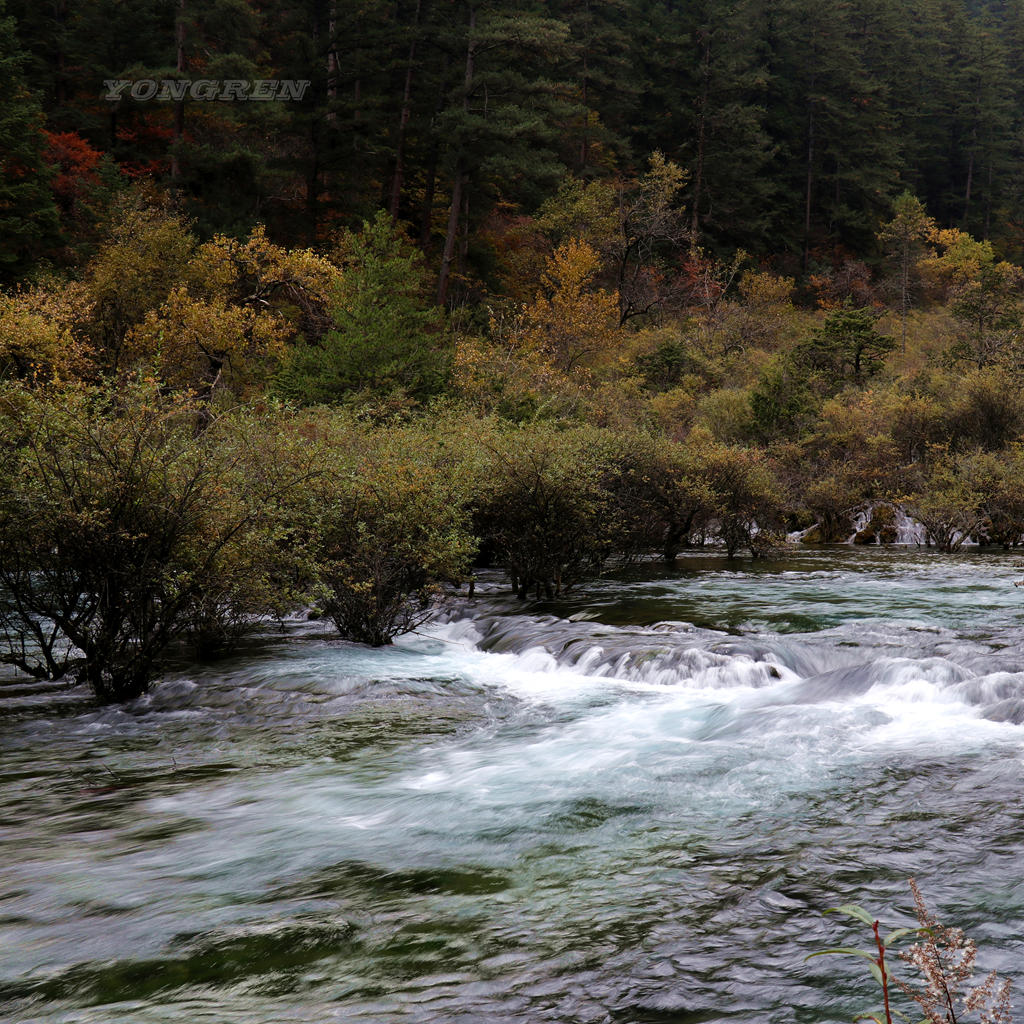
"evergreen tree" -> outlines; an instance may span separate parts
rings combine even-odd
[[[426,299],[426,274],[421,262],[402,235],[393,228],[389,215],[382,210],[372,223],[365,223],[360,233],[345,232],[340,257],[343,271],[340,284],[332,296],[331,311],[336,327],[317,342],[296,347],[277,385],[282,393],[306,404],[335,403],[359,392],[385,396],[398,389],[419,400],[439,391],[447,374],[448,356],[437,313]]]
[[[551,0],[549,7],[551,15],[567,24],[572,45],[566,65],[566,77],[572,81],[580,108],[571,126],[568,151],[562,157],[576,174],[586,177],[606,171],[614,166],[616,156],[629,153],[628,138],[635,124],[638,95],[641,89],[636,61],[630,61],[631,3],[627,0]]]
[[[18,44],[14,19],[4,16],[3,4],[0,0],[0,88],[5,98],[0,108],[0,277],[9,279],[24,273],[58,240],[59,219],[51,187],[52,169],[44,161],[45,136],[43,132],[44,118],[39,104],[26,85],[23,73],[24,55]]]
[[[908,192],[897,198],[893,205],[893,219],[883,226],[878,238],[895,265],[898,281],[901,322],[901,350],[906,353],[907,318],[917,266],[925,251],[924,243],[936,226],[922,205],[913,195]]]
[[[899,166],[893,117],[885,102],[884,84],[871,77],[864,56],[871,43],[870,29],[851,20],[852,3],[835,5],[824,18],[819,5],[811,0],[774,0],[769,18],[771,127],[778,146],[777,170],[786,203],[780,234],[793,250],[800,251],[804,269],[808,270],[813,252],[826,252],[838,244],[860,252],[870,249],[875,226],[896,186]]]
[[[508,5],[473,0],[461,6],[464,18],[462,80],[448,95],[436,121],[438,131],[447,144],[446,161],[451,190],[437,293],[439,303],[445,303],[453,273],[467,262],[471,208],[474,196],[502,194],[538,204],[542,185],[556,182],[563,167],[558,156],[560,122],[568,116],[567,89],[553,81],[551,73],[569,53],[568,27],[562,22],[534,14],[525,2],[517,12]]]

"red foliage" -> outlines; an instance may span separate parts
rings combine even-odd
[[[81,191],[83,184],[94,184],[97,179],[95,169],[103,155],[91,146],[75,132],[65,132],[57,133],[44,131],[47,141],[45,159],[59,168],[53,183],[53,191],[58,199],[69,205],[73,203]]]

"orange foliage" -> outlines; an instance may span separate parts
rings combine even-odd
[[[96,168],[103,156],[75,132],[65,132],[57,133],[44,131],[47,141],[45,159],[59,168],[53,182],[53,190],[58,199],[66,206],[71,206],[79,196],[84,184],[93,184],[97,182]]]

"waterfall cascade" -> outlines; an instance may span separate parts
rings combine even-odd
[[[878,502],[866,505],[855,514],[852,521],[853,531],[846,543],[867,543],[890,544],[909,546],[924,546],[927,542],[926,530],[923,524],[909,516],[901,506],[887,502]]]

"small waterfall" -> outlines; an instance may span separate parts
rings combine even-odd
[[[886,544],[908,546],[924,546],[927,541],[925,526],[909,516],[901,506],[887,502],[874,502],[866,505],[855,513],[852,520],[853,531],[846,543]],[[864,536],[869,532],[875,535],[870,538]]]
[[[865,530],[870,522],[875,508],[872,504],[854,514],[852,523],[853,527],[853,532],[846,542],[848,544],[854,544],[857,536]]]
[[[787,534],[787,542],[793,544],[802,543],[807,535],[817,528],[816,524],[802,530],[792,531]]]
[[[899,545],[911,545],[924,546],[927,540],[925,527],[921,523],[907,515],[904,509],[898,505],[893,507],[896,517],[895,525],[897,536],[895,543]]]

